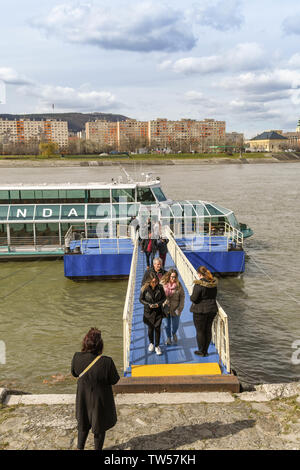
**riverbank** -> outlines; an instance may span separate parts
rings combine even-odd
[[[178,394],[174,393],[119,395],[115,397],[118,415],[118,423],[114,428],[108,431],[103,450],[300,450],[300,382],[288,384],[278,384],[258,385],[254,390],[237,394],[223,393],[208,393]],[[75,395],[12,395],[6,390],[0,388],[0,449],[11,450],[68,450],[76,448],[76,422],[74,412]],[[86,449],[93,449],[92,436],[89,436]]]
[[[33,167],[75,167],[120,166],[135,166],[140,164],[155,165],[205,165],[210,164],[214,165],[225,164],[250,164],[300,162],[300,157],[296,154],[290,153],[272,154],[266,153],[255,157],[249,154],[245,154],[241,157],[219,156],[195,158],[190,156],[186,158],[180,157],[173,158],[166,155],[157,157],[149,156],[142,158],[108,158],[96,156],[92,156],[83,158],[78,157],[48,158],[23,158],[13,157],[0,159],[0,168]]]

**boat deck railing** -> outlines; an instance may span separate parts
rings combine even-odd
[[[214,321],[212,331],[212,340],[227,371],[230,372],[230,360],[229,339],[228,316],[218,302],[218,313]],[[176,242],[173,232],[169,229],[169,237],[168,250],[183,280],[190,295],[192,294],[194,281],[198,279],[198,275],[197,272]]]
[[[215,246],[217,251],[228,251],[234,247],[243,248],[244,237],[242,232],[226,222],[221,222],[217,224],[209,224],[209,226],[205,228],[199,225],[191,224],[190,229],[188,223],[183,229],[182,224],[174,226],[173,234],[178,242],[187,249],[194,251],[201,249],[201,251],[214,251]],[[166,227],[168,231],[168,225],[164,225],[163,231]]]

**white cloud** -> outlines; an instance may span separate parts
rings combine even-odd
[[[294,16],[289,16],[284,19],[282,23],[282,27],[283,31],[287,34],[293,34],[300,35],[300,15],[299,13],[297,14],[292,15]]]
[[[300,53],[296,53],[290,58],[288,62],[288,66],[294,68],[300,68]]]
[[[208,5],[203,5],[195,7],[196,17],[197,22],[201,25],[208,26],[217,30],[222,31],[228,31],[232,29],[239,29],[244,22],[244,18],[242,12],[242,2],[239,0],[220,0],[217,2],[213,2],[210,0]]]
[[[31,25],[42,30],[49,35],[53,35],[71,43],[90,45],[109,50],[122,50],[142,52],[161,51],[173,52],[190,50],[195,46],[196,40],[191,30],[191,25],[186,22],[184,12],[168,5],[161,4],[151,1],[146,1],[138,4],[115,8],[79,2],[75,8],[73,3],[65,3],[54,7],[46,18],[38,18],[31,20]]]
[[[114,109],[120,106],[113,94],[107,91],[97,91],[93,90],[89,91],[81,88],[77,89],[70,87],[65,87],[49,85],[37,85],[33,86],[23,86],[18,89],[18,93],[28,96],[34,97],[38,99],[38,109],[49,109],[54,103],[56,109],[60,111],[76,111],[76,110],[89,112]]]
[[[176,60],[176,61],[167,60],[160,64],[160,69],[169,69],[176,73],[180,73],[188,75],[193,74],[204,74],[219,73],[229,71],[234,71],[255,70],[263,67],[266,65],[264,52],[258,43],[242,43],[237,45],[234,49],[217,55],[197,57],[188,57]]]
[[[20,85],[33,83],[30,80],[25,77],[21,75],[13,69],[8,67],[0,67],[0,80],[2,80],[5,84],[10,85]]]
[[[280,91],[296,89],[300,87],[300,73],[296,71],[287,69],[279,69],[268,72],[258,73],[249,72],[235,77],[228,77],[221,80],[220,85],[225,88],[230,89],[237,89],[245,91],[249,93],[258,94],[269,94]]]

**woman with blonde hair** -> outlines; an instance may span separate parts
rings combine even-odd
[[[196,330],[196,335],[198,347],[198,350],[194,351],[195,355],[208,356],[208,350],[212,336],[212,325],[215,317],[218,311],[218,308],[216,300],[217,294],[217,287],[218,281],[205,266],[200,266],[197,271],[199,279],[194,281],[194,285],[193,292],[190,298],[192,305],[190,310],[193,314],[193,319]]]
[[[184,307],[185,295],[184,290],[178,278],[178,273],[175,269],[171,269],[161,278],[161,283],[164,289],[166,295],[166,299],[164,307],[167,311],[166,315],[164,319],[164,324],[166,332],[167,337],[166,344],[170,346],[172,342],[171,338],[173,337],[173,342],[176,344],[178,340],[176,334],[179,326],[180,316]]]

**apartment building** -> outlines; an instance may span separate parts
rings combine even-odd
[[[134,143],[144,146],[154,146],[167,148],[176,144],[179,148],[184,145],[195,148],[199,151],[208,151],[210,146],[221,145],[225,145],[225,133],[226,125],[225,121],[216,121],[213,119],[206,119],[202,121],[187,119],[183,119],[179,121],[171,121],[161,118],[151,121],[139,121],[131,119],[119,122],[109,122],[101,120],[86,123],[86,138],[104,145],[108,145],[118,149],[125,144]]]
[[[0,119],[0,143],[6,144],[13,143],[27,143],[32,141],[45,142],[52,142],[56,143],[61,147],[68,147],[68,122],[64,121],[50,120],[39,121],[27,119],[14,120]]]
[[[226,133],[226,145],[240,147],[238,146],[243,146],[244,142],[244,134],[242,133],[232,132],[230,133]]]

